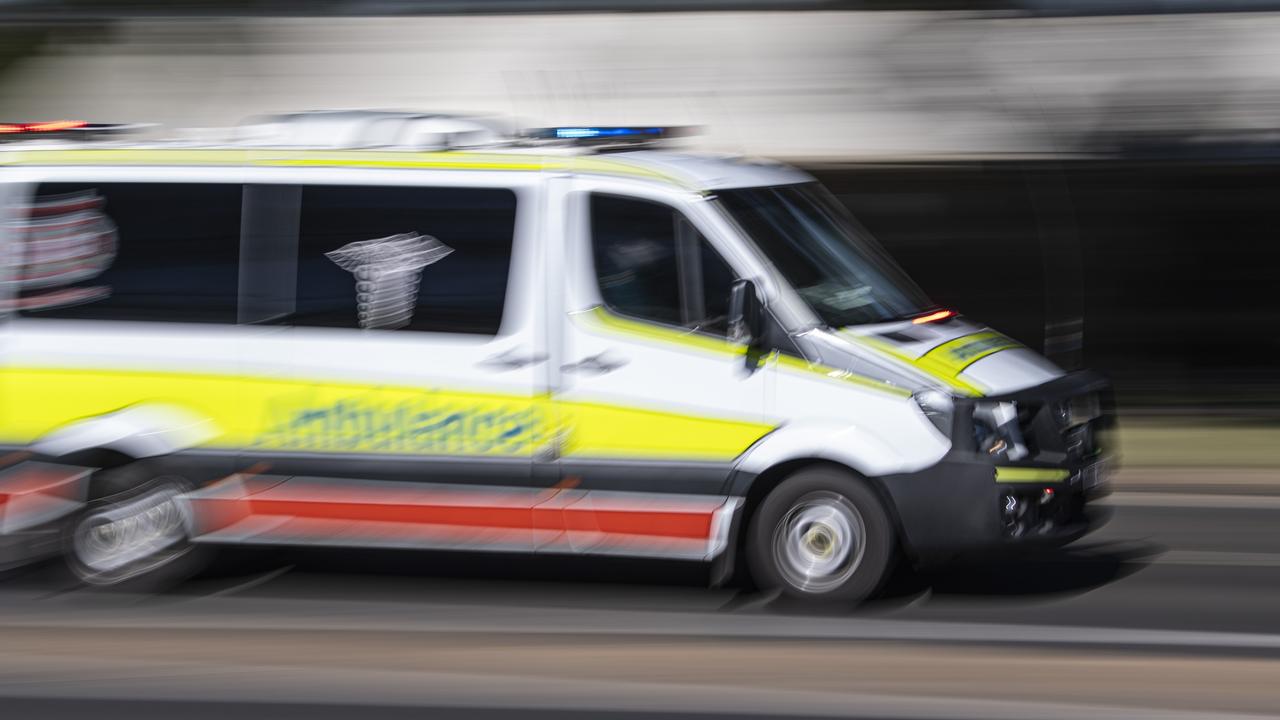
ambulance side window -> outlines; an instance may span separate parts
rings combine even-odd
[[[674,209],[660,203],[595,193],[590,199],[590,212],[593,258],[601,296],[607,306],[617,312],[634,318],[693,329],[720,336],[726,335],[729,291],[736,275],[686,218]]]
[[[241,191],[240,184],[98,182],[94,183],[41,183],[21,219],[14,223],[17,254],[12,264],[18,293],[14,301],[21,315],[33,318],[167,322],[236,323],[237,308]]]
[[[300,326],[463,333],[495,335],[501,323],[511,265],[517,201],[512,190],[493,188],[307,185],[301,188],[301,209],[297,227],[296,306],[282,322]]]

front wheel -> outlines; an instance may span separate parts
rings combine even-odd
[[[810,601],[858,602],[872,595],[881,585],[891,569],[894,552],[894,535],[889,516],[875,492],[857,477],[836,468],[804,469],[782,482],[763,501],[750,524],[746,550],[753,577],[761,588],[778,589],[790,597]]]

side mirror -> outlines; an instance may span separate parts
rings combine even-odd
[[[728,339],[733,342],[743,344],[752,350],[762,350],[764,343],[764,317],[763,306],[754,282],[748,280],[738,280],[731,286],[728,314]]]

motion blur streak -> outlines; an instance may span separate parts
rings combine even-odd
[[[0,672],[0,718],[700,718],[1280,718],[1280,242],[1280,0],[310,0],[64,0],[0,2]],[[861,572],[893,567],[860,605],[821,597],[824,566]],[[1002,552],[968,552],[949,527],[996,538]],[[847,283],[821,241],[860,252]],[[896,260],[878,289],[861,273],[882,255]],[[408,113],[287,113],[334,108],[402,108]],[[796,197],[765,209],[753,187]],[[771,222],[784,230],[762,251]]]

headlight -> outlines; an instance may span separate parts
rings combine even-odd
[[[979,450],[999,459],[1015,461],[1025,458],[1028,454],[1018,421],[1017,403],[1013,402],[979,402],[974,409],[974,425],[975,439]]]
[[[924,414],[944,436],[951,438],[954,412],[954,401],[948,394],[935,390],[927,390],[914,394],[913,398]]]

